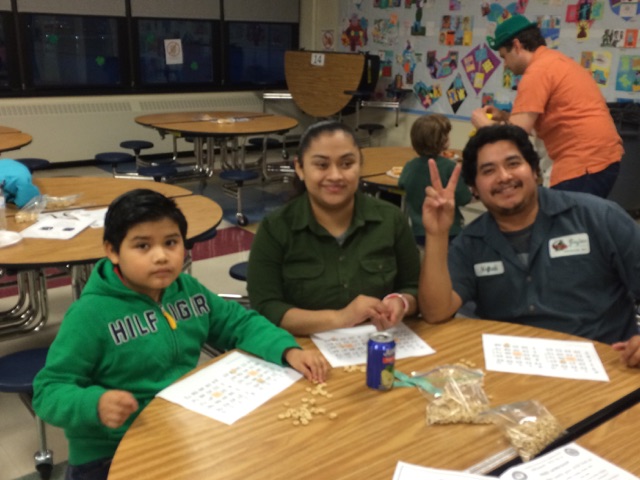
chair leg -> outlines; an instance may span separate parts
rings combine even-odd
[[[34,455],[35,467],[42,479],[46,480],[50,478],[53,467],[53,452],[47,448],[46,439],[46,430],[44,422],[37,416],[35,417],[38,434],[39,449]]]
[[[242,212],[242,192],[243,182],[237,182],[237,209],[236,218],[238,225],[242,226],[246,226],[248,223],[248,218]]]

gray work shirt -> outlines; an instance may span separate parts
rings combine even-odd
[[[616,204],[588,194],[581,194],[538,188],[540,208],[532,230],[528,266],[523,264],[491,215],[486,213],[467,226],[451,245],[448,260],[453,287],[464,303],[471,300],[477,303],[476,313],[482,318],[513,322],[564,332],[608,343],[625,340],[638,333],[634,310],[634,298],[640,298],[640,228],[627,213]]]

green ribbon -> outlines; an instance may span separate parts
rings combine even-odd
[[[420,377],[411,377],[397,370],[394,370],[394,377],[398,380],[395,380],[393,386],[396,387],[417,387],[435,396],[439,396],[442,394],[442,390],[440,388],[436,387],[424,378]]]

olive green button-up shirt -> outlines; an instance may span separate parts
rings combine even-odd
[[[342,244],[315,221],[306,192],[263,220],[251,247],[248,272],[248,290],[252,307],[278,326],[285,313],[295,307],[309,310],[342,309],[360,294],[381,298],[392,292],[407,293],[416,296],[420,269],[419,253],[406,218],[397,207],[385,201],[370,197],[358,192],[356,196],[354,213],[351,225],[343,237]]]

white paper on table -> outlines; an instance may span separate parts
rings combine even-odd
[[[531,461],[512,467],[501,474],[498,478],[504,480],[512,480],[516,479],[529,480],[637,480],[637,477],[580,446],[575,443],[569,443]],[[469,480],[494,479],[497,477],[475,475],[470,473],[435,469],[409,464],[399,461],[392,480]]]
[[[366,325],[349,328],[339,329],[314,334],[310,337],[333,368],[351,365],[366,364],[367,358],[367,346],[370,334],[377,332],[374,325]],[[434,354],[435,350],[404,324],[400,322],[398,325],[388,330],[394,337],[396,341],[395,359],[399,359]]]
[[[531,461],[513,467],[504,472],[500,477],[506,479],[551,480],[638,480],[635,476],[575,443],[569,443]],[[628,448],[634,448],[631,444]]]
[[[394,473],[393,480],[471,480],[494,479],[498,477],[483,476],[454,471],[429,468],[410,464],[403,462],[398,462]]]
[[[605,381],[610,381],[608,376],[592,342],[571,341],[487,334],[483,334],[483,345],[486,369],[496,371],[575,379]]]
[[[293,369],[279,366],[239,352],[233,352],[227,356],[190,376],[162,390],[156,395],[190,410],[230,425],[293,384],[303,376]]]
[[[107,210],[107,206],[103,208],[87,210],[83,209],[68,210],[64,211],[40,214],[38,218],[40,221],[51,218],[69,220],[84,220],[91,219],[90,228],[104,228],[104,222]]]
[[[92,219],[66,219],[50,217],[39,221],[20,232],[23,238],[58,239],[65,240],[72,238],[86,228],[92,223]]]

